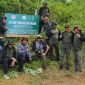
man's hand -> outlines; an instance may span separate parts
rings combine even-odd
[[[8,30],[7,26],[5,29]]]
[[[62,34],[58,37],[62,38]]]
[[[2,27],[6,30],[9,29],[5,26]]]
[[[46,54],[47,53],[42,53],[42,56],[45,56]]]
[[[28,52],[29,50],[27,47],[26,51]]]
[[[41,19],[44,20],[44,19],[41,15]]]
[[[47,35],[46,38],[47,39],[48,39]]]
[[[49,16],[49,13],[47,13],[46,16]]]
[[[80,38],[80,34],[76,34],[77,37]]]
[[[32,60],[32,58],[30,56],[29,59],[30,63]]]

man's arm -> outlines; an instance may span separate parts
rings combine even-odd
[[[80,37],[81,41],[85,41],[85,36],[82,32],[80,35]]]
[[[61,31],[59,29],[58,38],[59,42],[60,40]]]
[[[42,27],[41,32],[41,34],[44,30],[44,27]]]
[[[46,55],[49,49],[49,47],[50,46],[46,45],[45,55]]]
[[[59,41],[62,41],[63,40],[63,36],[64,32],[62,32],[59,36]]]

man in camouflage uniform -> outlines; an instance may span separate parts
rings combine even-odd
[[[85,41],[85,37],[83,33],[81,31],[79,27],[80,26],[75,26],[74,29],[73,39],[73,43],[74,55],[74,63],[75,71],[80,73],[81,71],[82,73],[82,42]]]
[[[59,61],[59,40],[60,32],[57,28],[56,30],[56,25],[58,25],[54,22],[52,22],[51,25],[51,29],[49,35],[49,47],[50,45],[49,56],[52,61],[54,58],[54,54],[56,58],[57,61]],[[53,51],[54,51],[55,48],[55,55],[54,53]]]
[[[73,34],[70,30],[70,25],[68,24],[65,25],[65,30],[60,37],[61,37],[61,41],[60,52],[61,56],[60,57],[60,69],[63,69],[65,61],[65,54],[66,56],[66,70],[69,70],[69,66],[70,58],[70,52],[72,44],[72,34]]]

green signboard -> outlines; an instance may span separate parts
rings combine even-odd
[[[38,33],[39,27],[39,16],[30,15],[24,14],[16,14],[6,13],[5,15],[7,18],[6,23],[6,27],[7,25],[8,29],[6,33],[6,34],[10,35],[9,34],[13,35],[11,34],[16,35],[24,35],[33,34],[34,35]]]

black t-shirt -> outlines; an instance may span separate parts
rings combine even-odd
[[[46,17],[49,12],[49,8],[47,7],[41,7],[39,11],[39,16]]]
[[[0,24],[0,34],[4,34],[6,30],[6,28],[5,24],[1,23]]]

